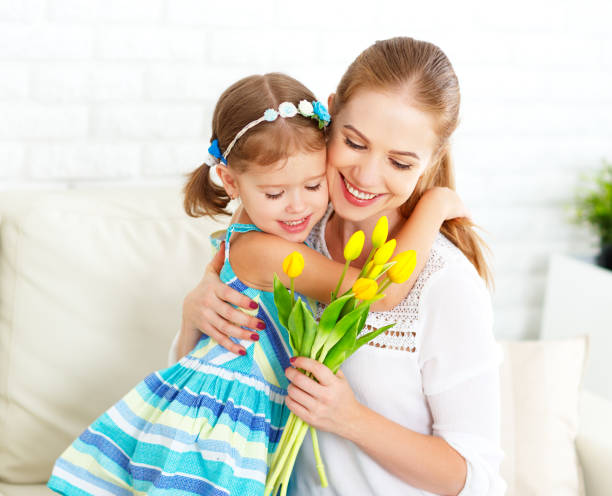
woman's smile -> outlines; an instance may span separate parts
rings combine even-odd
[[[343,192],[346,199],[353,204],[357,206],[369,206],[382,196],[382,194],[373,193],[362,190],[348,180],[340,173],[339,173],[342,179],[341,184],[343,187]]]

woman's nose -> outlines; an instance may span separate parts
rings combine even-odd
[[[379,182],[379,178],[382,168],[381,158],[376,156],[373,154],[369,154],[363,157],[361,161],[355,164],[353,174],[354,181],[358,182],[357,186],[366,190],[369,188],[375,187]]]

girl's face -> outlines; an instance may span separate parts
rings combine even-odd
[[[412,194],[418,180],[430,163],[437,141],[432,116],[411,105],[408,98],[398,93],[387,93],[370,90],[360,90],[345,104],[338,115],[333,115],[333,123],[328,143],[327,162],[327,175],[330,197],[336,213],[343,219],[355,222],[380,216],[398,209]]]
[[[245,173],[237,174],[218,165],[218,172],[229,195],[239,195],[243,206],[251,221],[264,232],[276,235],[293,242],[303,242],[314,226],[325,213],[329,199],[325,174],[326,170],[326,150],[294,154],[281,163],[264,166],[252,165]]]

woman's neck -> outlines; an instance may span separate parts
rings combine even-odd
[[[405,220],[401,215],[398,208],[384,212],[381,212],[375,216],[358,221],[352,221],[341,218],[338,214],[334,212],[328,222],[326,227],[325,238],[328,249],[332,258],[337,261],[344,262],[344,258],[343,253],[344,247],[354,232],[361,230],[365,233],[365,244],[360,257],[351,263],[352,266],[361,267],[365,261],[372,247],[371,239],[371,235],[377,222],[383,215],[387,216],[389,227],[389,234],[388,239],[393,238],[401,228]]]

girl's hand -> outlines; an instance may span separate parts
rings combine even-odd
[[[471,214],[457,193],[457,192],[447,187],[432,187],[423,194],[428,197],[428,200],[433,202],[441,208],[445,220],[462,217],[471,218]]]
[[[221,282],[219,275],[224,259],[224,244],[222,243],[218,253],[207,266],[202,281],[184,298],[182,322],[177,351],[180,358],[191,351],[203,333],[209,336],[221,345],[233,353],[240,354],[241,350],[246,352],[243,347],[231,340],[230,336],[240,339],[248,339],[255,340],[259,338],[257,331],[265,329],[264,322],[231,306],[230,303],[251,311],[257,308],[257,303],[244,295]],[[238,326],[244,326],[254,330],[247,330]]]
[[[328,367],[312,359],[304,357],[294,357],[292,361],[293,366],[286,369],[286,375],[291,383],[288,388],[287,405],[292,412],[313,427],[345,437],[349,436],[350,430],[355,428],[362,406],[356,399],[349,383],[340,369],[335,376]],[[297,368],[311,373],[317,380],[308,377]]]

